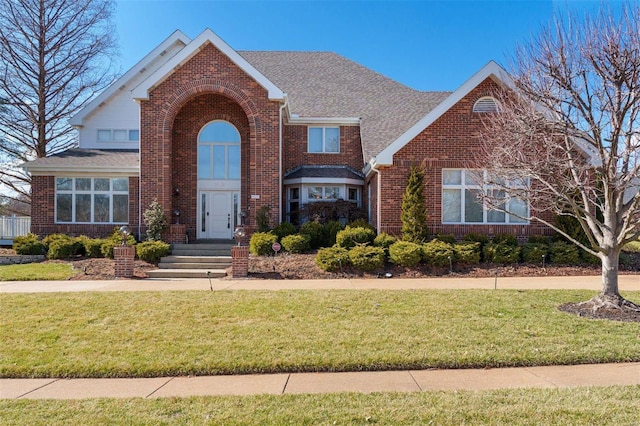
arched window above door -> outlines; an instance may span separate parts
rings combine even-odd
[[[238,130],[231,124],[225,121],[213,121],[204,126],[201,130],[198,136],[198,180],[240,180],[240,145],[241,139]]]

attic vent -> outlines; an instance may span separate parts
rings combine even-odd
[[[498,112],[499,108],[497,102],[492,96],[486,96],[481,98],[476,101],[473,107],[473,112],[479,113],[483,113]]]

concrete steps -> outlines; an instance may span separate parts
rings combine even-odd
[[[234,244],[231,242],[221,242],[190,244],[172,244],[171,255],[162,258],[156,270],[148,271],[147,275],[151,278],[218,278],[226,276],[226,269],[231,266],[231,248]]]

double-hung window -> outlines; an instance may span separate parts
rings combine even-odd
[[[340,153],[340,131],[339,127],[308,127],[308,153]]]
[[[56,223],[128,223],[129,217],[128,213],[129,205],[129,185],[128,178],[73,178],[57,177],[56,182]]]
[[[515,188],[522,185],[515,183],[508,185],[501,185],[494,187],[485,184],[485,172],[480,170],[462,169],[442,169],[442,223],[495,224],[518,224],[529,223],[522,217],[527,217],[529,212],[528,203],[517,198],[511,197],[505,187]],[[492,199],[505,201],[492,210],[480,200],[483,193],[492,193]],[[500,209],[505,210],[513,214],[506,213]]]

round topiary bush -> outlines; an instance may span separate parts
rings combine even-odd
[[[331,272],[340,270],[344,267],[350,265],[350,262],[348,250],[344,248],[336,246],[325,248],[318,250],[315,260],[316,265],[323,270]]]
[[[281,243],[284,250],[290,253],[304,253],[310,251],[310,245],[309,243],[311,238],[305,234],[295,234],[293,235],[289,235],[282,238]]]
[[[349,249],[359,244],[372,244],[376,236],[375,232],[372,228],[358,227],[353,227],[348,226],[343,230],[338,232],[336,236],[336,244],[341,247]]]
[[[427,243],[423,244],[422,248],[423,254],[423,259],[428,265],[435,266],[448,266],[450,261],[453,261],[454,255],[453,245],[436,239],[435,239]]]
[[[460,242],[453,245],[454,254],[455,262],[468,265],[479,264],[481,257],[481,243],[479,242],[463,241],[465,242]]]
[[[255,232],[251,237],[250,241],[249,246],[250,253],[259,256],[270,255],[274,254],[272,247],[273,244],[277,242],[277,236],[270,232]]]
[[[538,243],[534,243],[530,242],[523,245],[521,252],[523,262],[533,264],[541,264],[543,261],[543,254],[547,262],[548,258],[549,246],[546,244]]]
[[[422,259],[422,246],[419,244],[407,241],[397,241],[388,248],[389,257],[390,261],[397,265],[411,267],[416,266]]]
[[[385,263],[386,256],[383,248],[379,247],[363,245],[359,245],[349,249],[349,258],[352,266],[357,269],[365,271],[373,271],[382,268]]]
[[[520,247],[503,242],[497,243],[492,242],[485,245],[483,252],[485,261],[492,263],[502,263],[507,264],[518,263],[520,258]]]
[[[136,254],[138,258],[147,262],[157,264],[160,260],[160,259],[168,254],[170,249],[170,245],[162,241],[146,241],[148,242],[143,242],[136,245]]]

